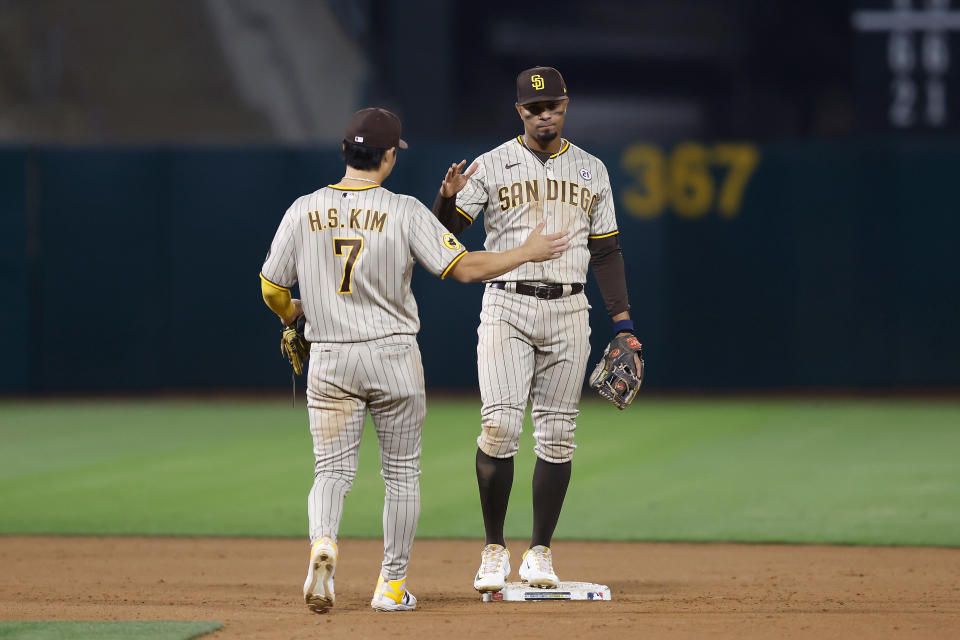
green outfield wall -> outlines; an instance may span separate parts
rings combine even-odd
[[[960,231],[960,140],[901,140],[885,138],[804,142],[683,141],[667,144],[636,143],[588,149],[605,161],[612,175],[636,328],[645,346],[650,388],[687,389],[851,387],[955,387],[960,385],[960,268],[956,246]],[[261,302],[257,274],[273,233],[287,206],[298,196],[340,178],[343,166],[335,149],[249,148],[7,148],[0,152],[0,391],[13,393],[107,390],[266,388],[289,386],[288,367],[277,352],[278,322]],[[475,348],[481,286],[439,281],[417,267],[413,282],[423,322],[420,338],[428,386],[467,389],[476,387]],[[386,185],[430,203],[448,162],[473,157],[499,141],[471,145],[413,144]],[[594,283],[590,282],[594,357],[609,337],[610,325]],[[482,248],[483,231],[472,227],[461,238],[470,249]]]

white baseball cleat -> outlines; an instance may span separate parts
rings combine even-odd
[[[304,600],[310,610],[319,614],[325,613],[333,607],[335,597],[334,592],[334,577],[338,554],[337,546],[330,537],[321,537],[312,544],[310,562],[304,588]]]
[[[481,593],[499,591],[504,588],[511,569],[509,561],[510,556],[509,552],[504,546],[497,544],[488,544],[482,549],[481,564],[474,579],[474,588]]]
[[[545,588],[556,588],[560,582],[553,568],[551,549],[545,546],[539,545],[527,550],[523,555],[521,564],[519,568],[519,574],[522,581],[527,583],[531,586]]]
[[[411,611],[415,609],[418,600],[405,587],[405,578],[389,581],[380,575],[371,603],[372,608],[379,611]]]

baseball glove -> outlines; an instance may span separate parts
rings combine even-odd
[[[282,333],[281,348],[281,352],[288,360],[292,366],[296,375],[302,374],[304,364],[308,361],[310,348],[304,336],[305,318],[301,314],[291,326],[285,326]]]
[[[644,367],[642,356],[642,345],[634,335],[626,334],[615,337],[606,348],[602,357],[589,379],[590,387],[596,389],[598,393],[623,411],[633,400],[642,383]]]

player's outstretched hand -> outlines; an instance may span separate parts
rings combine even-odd
[[[472,163],[465,173],[462,171],[467,161],[463,160],[459,163],[455,163],[448,169],[442,182],[440,191],[442,196],[448,198],[454,196],[464,188],[468,180],[478,168],[477,162]]]
[[[570,244],[567,231],[548,234],[541,234],[546,222],[541,222],[530,234],[522,246],[527,250],[529,256],[528,261],[539,262],[558,258],[569,248]]]

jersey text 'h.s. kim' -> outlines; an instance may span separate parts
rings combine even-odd
[[[336,229],[375,230],[381,233],[384,231],[384,226],[389,212],[376,210],[352,208],[348,218],[341,219],[341,214],[337,208],[328,208],[325,221],[318,210],[308,211],[311,232],[321,231],[327,229]]]

